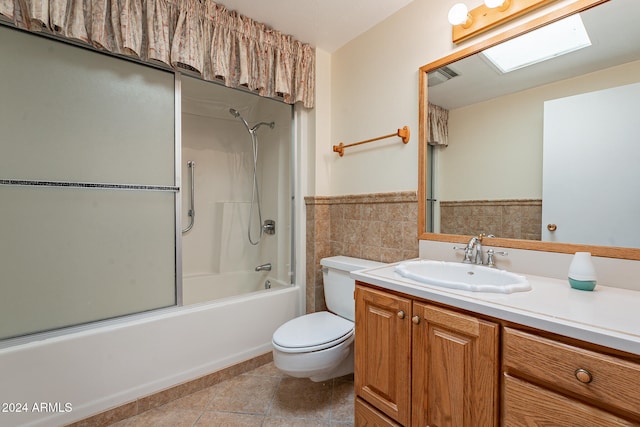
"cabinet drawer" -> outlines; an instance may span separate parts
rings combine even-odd
[[[502,425],[512,427],[546,426],[563,427],[598,427],[631,426],[635,425],[630,422],[598,409],[509,376],[505,373],[504,382],[504,394],[503,417]]]
[[[503,364],[505,372],[521,377],[559,391],[586,398],[600,406],[622,410],[636,418],[640,418],[640,365],[618,358],[540,337],[509,328],[505,328],[503,346]]]
[[[392,420],[359,398],[356,398],[355,403],[355,427],[401,427],[401,425]]]

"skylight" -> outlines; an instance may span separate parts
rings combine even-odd
[[[591,45],[591,42],[579,14],[575,14],[566,18],[483,51],[482,54],[494,64],[503,74],[575,51]]]

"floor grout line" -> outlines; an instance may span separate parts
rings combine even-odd
[[[353,383],[353,379],[331,379],[324,382],[323,386],[316,386],[311,381],[308,385],[304,382],[310,380],[291,377],[278,372],[272,362],[248,372],[243,373],[202,390],[183,397],[187,398],[205,390],[207,394],[183,402],[176,405],[174,401],[153,409],[154,413],[144,413],[112,425],[112,427],[128,427],[145,426],[160,422],[164,425],[179,425],[172,420],[181,419],[183,423],[188,413],[198,414],[190,425],[194,427],[213,425],[220,419],[225,426],[247,425],[246,422],[262,427],[278,425],[283,426],[311,426],[344,427],[354,426],[353,420],[341,419],[348,417],[347,409],[352,411],[353,405],[352,398],[346,395],[345,383]],[[246,395],[235,389],[234,379],[240,385],[251,387]],[[306,390],[316,388],[320,395],[307,394]],[[243,401],[247,401],[247,412],[242,410]],[[251,380],[239,380],[241,376],[251,377]],[[274,414],[277,399],[285,399],[279,403]],[[328,403],[328,412],[323,406],[323,401]],[[260,400],[265,403],[264,409],[260,409]],[[225,382],[227,391],[230,395],[225,395]],[[267,394],[268,386],[273,388]],[[325,387],[330,387],[328,394]]]
[[[269,402],[265,416],[262,421],[261,426],[263,426],[267,418],[270,414],[273,406],[274,401],[277,397],[280,386],[282,384],[283,376],[280,376],[277,384],[273,391],[271,398]]]

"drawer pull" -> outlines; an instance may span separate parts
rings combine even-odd
[[[420,323],[420,317],[416,315],[412,317],[412,322],[417,325]]]
[[[405,312],[401,310],[397,312],[397,314],[398,318],[403,319],[405,318]]]
[[[592,379],[592,374],[588,371],[584,369],[580,368],[575,371],[575,376],[577,380],[585,384],[587,384],[591,382],[593,378]]]

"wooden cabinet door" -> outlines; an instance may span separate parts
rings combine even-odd
[[[413,304],[413,344],[412,385],[414,406],[412,422],[412,426],[463,427],[493,427],[498,425],[499,367],[498,361],[499,325],[435,306],[418,303]]]
[[[410,363],[411,351],[411,300],[393,295],[384,292],[357,286],[356,291],[355,373],[354,379],[356,394],[402,425],[408,425],[410,420],[411,367]]]

